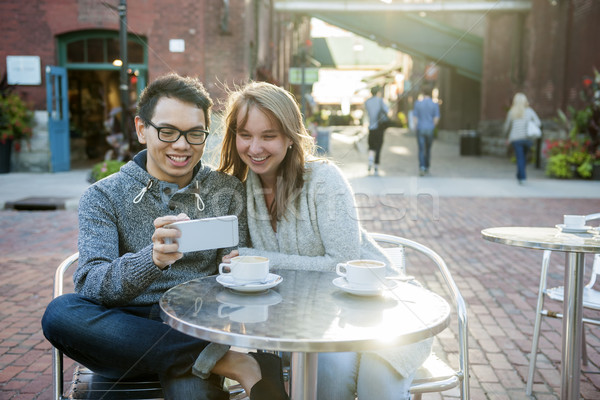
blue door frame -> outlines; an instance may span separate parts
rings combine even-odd
[[[50,148],[50,168],[51,172],[70,171],[70,135],[69,124],[68,91],[67,72],[66,68],[54,66],[46,66],[46,81],[47,101],[48,125]]]

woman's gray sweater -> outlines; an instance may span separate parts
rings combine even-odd
[[[92,185],[82,196],[79,206],[79,265],[74,275],[75,291],[84,296],[96,300],[107,306],[144,305],[156,303],[165,291],[176,285],[192,279],[217,273],[223,255],[229,253],[233,248],[185,253],[184,257],[165,270],[160,270],[154,263],[152,257],[152,237],[154,230],[153,222],[157,217],[185,213],[192,219],[234,215],[238,216],[240,246],[245,246],[248,237],[247,230],[244,188],[238,179],[200,164],[195,169],[195,175],[190,184],[179,190],[176,185],[160,181],[146,172],[146,152],[142,151],[116,173]]]
[[[277,223],[277,233],[272,229],[259,177],[251,171],[246,182],[248,219],[252,248],[240,248],[240,255],[261,255],[269,258],[271,268],[280,269],[334,271],[337,263],[355,259],[374,259],[386,262],[390,274],[395,275],[399,273],[381,249],[361,226],[352,189],[340,170],[334,164],[323,161],[306,162],[305,184],[295,198],[294,206],[288,208],[283,219]],[[402,376],[410,376],[426,359],[431,352],[432,338],[416,343],[375,352]]]
[[[373,259],[383,261],[392,269],[390,261],[365,230],[361,227],[351,187],[337,166],[329,162],[319,160],[306,163],[305,183],[294,198],[292,206],[288,207],[281,221],[277,221],[277,233],[272,229],[259,177],[250,170],[246,183],[248,220],[252,248],[240,248],[240,255],[261,255],[269,258],[271,268],[276,269],[335,271],[336,264],[355,259]],[[389,271],[392,275],[398,271]]]

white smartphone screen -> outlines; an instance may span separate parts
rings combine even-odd
[[[180,252],[189,252],[223,248],[237,246],[239,242],[238,220],[236,215],[230,215],[218,217],[208,218],[177,222],[167,225],[167,227],[175,227],[181,231],[181,236],[178,240]]]

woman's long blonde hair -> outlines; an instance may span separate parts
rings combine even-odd
[[[519,92],[514,95],[512,105],[509,111],[509,115],[510,115],[512,119],[518,119],[523,118],[525,110],[529,107],[529,103],[527,98],[525,94]]]
[[[276,221],[280,220],[294,197],[295,191],[301,190],[304,183],[305,163],[310,156],[314,154],[315,145],[313,139],[306,130],[298,104],[293,96],[287,91],[274,85],[264,82],[251,82],[229,95],[225,115],[225,132],[222,144],[221,155],[219,170],[237,177],[243,183],[247,178],[249,168],[240,158],[236,145],[236,135],[239,128],[243,128],[247,121],[250,108],[255,107],[264,113],[283,134],[292,141],[292,145],[278,169],[275,199],[269,209],[271,220]],[[255,195],[248,192],[249,196]]]

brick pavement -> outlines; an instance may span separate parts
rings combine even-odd
[[[490,243],[480,239],[480,230],[487,227],[512,225],[551,226],[565,213],[589,213],[597,209],[597,199],[495,199],[454,197],[439,199],[439,210],[435,214],[432,202],[425,199],[418,202],[418,213],[389,219],[389,207],[374,198],[359,202],[363,223],[368,230],[409,237],[433,248],[446,260],[468,305],[470,329],[471,385],[473,399],[525,399],[525,382],[535,307],[541,252]],[[76,250],[76,215],[75,211],[27,212],[1,211],[0,218],[4,231],[0,240],[0,324],[0,399],[51,399],[51,348],[41,334],[39,322],[45,306],[51,297],[53,272],[60,261]],[[540,345],[539,371],[534,389],[538,399],[559,399],[560,323],[552,320],[544,323]],[[600,372],[600,331],[585,327],[590,363],[584,370]],[[453,362],[457,360],[455,330],[452,325],[436,341],[436,350]],[[581,383],[582,396],[587,399],[599,398],[600,375],[583,373]],[[424,283],[439,287],[438,277],[422,273],[415,267],[409,271],[417,275]],[[427,395],[425,399],[456,398],[457,392],[451,391],[444,395]],[[563,278],[556,269],[551,276],[552,283],[558,284]],[[397,208],[410,208],[407,199],[405,204],[398,202]]]

